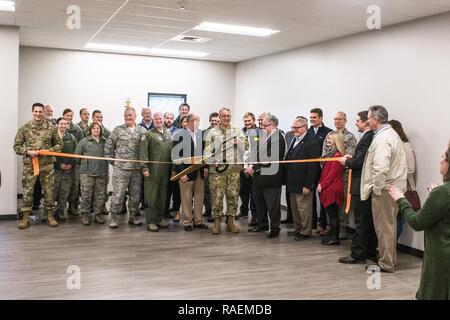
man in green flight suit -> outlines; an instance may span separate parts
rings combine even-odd
[[[171,135],[164,125],[164,118],[162,113],[158,112],[153,115],[154,128],[147,132],[142,138],[140,145],[140,160],[147,161],[151,161],[168,162],[166,163],[144,163],[141,165],[144,176],[144,199],[148,206],[145,210],[146,216],[147,227],[149,231],[155,232],[162,228],[168,228],[168,222],[162,220],[165,208],[167,193],[167,186],[169,181],[171,170],[171,154],[172,146]]]
[[[57,132],[57,129],[49,122],[44,119],[44,105],[40,103],[35,103],[32,107],[32,113],[33,119],[21,127],[16,135],[14,142],[14,151],[19,155],[23,156],[23,168],[22,179],[23,193],[22,206],[23,218],[19,225],[19,229],[24,229],[30,226],[29,217],[32,210],[32,200],[34,188],[37,178],[34,174],[32,162],[32,158],[39,157],[39,150],[45,150],[57,152],[61,151],[63,147],[63,142]],[[55,208],[54,197],[54,167],[55,157],[44,156],[39,158],[39,164],[40,168],[39,177],[44,192],[45,206],[45,211],[48,215],[47,220],[48,225],[52,227],[59,226],[53,216]]]

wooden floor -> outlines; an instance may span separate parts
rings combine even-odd
[[[247,220],[239,221],[241,233],[237,235],[225,232],[218,236],[212,236],[208,230],[185,232],[181,224],[171,222],[170,229],[156,233],[148,232],[144,226],[136,227],[129,226],[122,215],[118,229],[113,230],[104,225],[82,226],[76,217],[56,228],[51,228],[44,224],[33,225],[25,230],[18,230],[16,221],[0,221],[0,299],[345,299],[413,299],[419,283],[421,264],[421,259],[399,252],[398,271],[394,274],[381,274],[381,289],[368,290],[366,282],[369,276],[365,270],[365,265],[343,265],[336,262],[338,258],[349,253],[350,241],[346,241],[340,246],[329,247],[321,245],[319,237],[300,243],[296,242],[283,230],[278,239],[266,239],[263,234],[252,234],[247,232]],[[66,272],[69,265],[78,265],[81,270],[81,290],[67,290],[66,283],[69,276]]]

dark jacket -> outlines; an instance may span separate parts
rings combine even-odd
[[[323,124],[322,125],[318,130],[316,135],[314,128],[312,125],[308,130],[309,133],[316,138],[320,146],[320,147],[322,151],[325,140],[328,134],[333,131],[333,130],[327,127]],[[319,174],[318,172],[316,183],[315,181],[316,186],[318,185],[321,174],[322,167],[320,165],[319,167]]]
[[[293,193],[303,193],[303,187],[313,189],[320,173],[320,167],[319,163],[315,162],[313,163],[293,163],[285,165],[286,171],[286,183],[287,191]],[[310,133],[309,131],[298,145],[287,153],[285,159],[288,160],[314,159],[320,158],[321,154],[321,149],[318,140]]]
[[[71,123],[71,124],[67,131],[74,136],[77,140],[77,142],[79,142],[84,138],[84,134],[82,129],[77,125],[73,123]]]
[[[143,119],[142,120],[139,124],[138,122],[138,125],[144,128],[148,131],[154,128],[154,125],[153,120],[151,123],[149,127],[147,127]]]
[[[313,127],[312,125],[308,130],[309,133],[316,137],[322,150],[323,146],[325,139],[328,134],[329,133],[333,131],[333,130],[327,127],[323,124],[322,125],[318,130],[316,135]]]
[[[372,142],[374,136],[374,132],[370,130],[364,134],[357,145],[354,158],[346,160],[346,168],[352,169],[352,180],[350,193],[353,195],[360,195],[360,191],[361,177],[362,169],[366,154]]]
[[[180,122],[181,118],[181,117],[180,113],[174,121],[173,126],[175,126],[177,128],[182,129],[181,126]]]
[[[286,144],[285,140],[280,130],[276,130],[265,142],[265,138],[262,139],[250,140],[250,162],[254,157],[257,162],[266,160],[273,161],[280,161],[284,159]],[[283,182],[283,170],[281,164],[270,164],[265,164],[259,163],[252,166],[255,172],[252,181],[253,184],[260,187],[281,187]],[[269,174],[271,170],[275,170],[274,174]],[[275,156],[271,152],[278,152]]]
[[[104,157],[104,150],[106,139],[102,136],[98,142],[93,138],[89,135],[81,140],[76,147],[75,154],[90,156],[100,157]],[[80,174],[87,174],[91,176],[107,176],[109,166],[107,160],[81,159],[77,159],[80,164]]]
[[[179,129],[173,136],[173,148],[172,161],[176,161],[178,159],[191,157],[198,156],[202,156],[204,148],[203,131],[201,130],[197,130],[196,135],[196,147],[194,146],[194,142],[188,130],[186,129]],[[185,163],[178,164],[174,164],[173,168],[176,173],[179,173],[192,165],[189,161],[186,160]],[[200,172],[201,178],[204,179],[204,172],[203,168],[199,168],[201,169],[190,173],[187,176],[189,181],[193,181],[197,179],[198,172]],[[177,153],[177,148],[179,150]]]
[[[63,141],[63,148],[61,152],[63,153],[67,153],[72,154],[74,153],[77,146],[77,141],[75,137],[71,134],[67,131],[62,139]],[[56,157],[56,161],[54,165],[55,170],[61,170],[61,165],[64,164],[69,164],[73,167],[78,164],[77,163],[77,159],[75,158]]]
[[[286,131],[284,138],[285,138],[286,146],[285,152],[287,152],[294,136],[294,135],[293,131],[288,131],[287,133]]]

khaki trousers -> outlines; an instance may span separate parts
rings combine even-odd
[[[204,180],[201,179],[200,173],[198,173],[195,181],[189,181],[185,183],[179,181],[181,202],[183,217],[183,221],[184,225],[191,225],[193,221],[196,226],[202,223],[202,214],[204,198]],[[194,196],[194,217],[192,214],[192,200]]]
[[[396,236],[397,220],[398,206],[386,190],[383,190],[380,197],[372,193],[372,206],[374,227],[378,239],[379,259],[379,266],[389,272],[394,272],[397,263],[396,242]]]
[[[312,236],[312,209],[313,193],[306,195],[298,193],[291,193],[290,198],[292,214],[295,228],[295,232],[302,234],[300,235],[308,236]]]

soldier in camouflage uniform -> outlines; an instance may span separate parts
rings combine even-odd
[[[111,132],[103,125],[103,115],[101,111],[99,110],[94,110],[92,114],[92,121],[95,122],[99,123],[102,127],[102,136],[107,140]],[[106,208],[106,203],[108,200],[109,195],[108,194],[107,188],[109,181],[109,174],[107,177],[107,181],[105,189],[105,194],[104,201],[105,203],[103,207],[102,212],[103,215],[107,215],[109,214],[107,209]],[[88,127],[82,131],[85,137],[86,137],[91,134],[89,132],[89,127]],[[124,208],[123,210],[126,214],[126,197],[124,197],[124,205],[123,203]]]
[[[60,152],[63,147],[63,143],[57,132],[57,129],[47,121],[44,120],[44,105],[40,103],[34,103],[32,109],[33,119],[21,127],[16,135],[14,142],[14,151],[19,155],[23,155],[23,166],[22,183],[23,189],[22,210],[23,216],[22,220],[19,224],[19,229],[25,229],[30,225],[29,220],[29,216],[32,210],[32,196],[37,177],[33,174],[32,158],[40,156],[38,150],[46,150]],[[44,191],[45,207],[48,217],[47,222],[49,226],[55,227],[59,225],[53,217],[54,209],[54,165],[55,157],[41,156],[39,160],[40,169],[39,176]]]
[[[108,181],[108,169],[109,165],[107,161],[103,160],[86,159],[78,160],[80,164],[81,198],[80,205],[82,220],[83,225],[89,225],[90,221],[89,217],[91,210],[94,211],[95,223],[102,224],[105,222],[102,213],[106,196],[106,189]],[[103,128],[99,122],[94,122],[89,126],[88,136],[80,141],[74,153],[88,156],[103,157],[106,141],[102,134]]]
[[[73,183],[74,175],[74,168],[76,167],[77,163],[75,158],[70,158],[56,157],[56,161],[54,166],[55,180],[55,199],[57,203],[57,208],[55,216],[57,216],[59,220],[64,220],[65,216],[64,212],[71,188]],[[63,118],[58,118],[57,123],[58,133],[63,142],[63,146],[62,153],[74,153],[77,143],[76,138],[67,131],[67,121]]]
[[[212,234],[219,235],[221,231],[220,226],[221,218],[224,214],[223,209],[223,198],[225,194],[227,209],[227,230],[234,233],[238,233],[239,229],[234,223],[237,210],[240,185],[240,173],[243,169],[243,164],[234,164],[224,165],[221,163],[242,163],[245,149],[245,137],[241,129],[230,126],[231,118],[231,111],[227,108],[222,108],[219,113],[220,125],[210,130],[206,136],[205,141],[205,150],[204,155],[206,162],[213,165],[209,165],[209,177],[214,223],[212,230]]]
[[[68,214],[77,216],[79,214],[77,210],[79,199],[79,190],[80,178],[79,167],[77,164],[74,169],[74,178],[73,182],[68,201],[69,203]],[[70,108],[66,108],[63,112],[63,117],[68,123],[68,132],[73,135],[76,139],[78,144],[84,137],[82,129],[73,123],[73,119],[74,113]]]
[[[87,134],[85,132],[85,131],[89,131],[90,124],[89,123],[89,112],[87,108],[81,108],[79,112],[80,118],[80,122],[77,123],[77,125],[83,132],[83,134],[86,138]]]
[[[145,201],[149,207],[145,209],[147,226],[148,230],[155,232],[162,228],[166,228],[168,225],[167,221],[162,220],[166,205],[167,189],[169,181],[171,169],[171,163],[172,138],[170,133],[164,126],[164,119],[163,114],[158,112],[154,114],[153,120],[154,128],[147,132],[142,138],[140,145],[140,160],[147,161],[154,161],[169,162],[168,164],[158,163],[142,163],[141,165],[144,176],[144,195]]]
[[[112,164],[114,168],[112,177],[113,181],[113,193],[110,207],[111,219],[109,225],[112,228],[117,228],[117,216],[122,210],[122,204],[128,187],[129,195],[128,209],[130,214],[129,223],[133,225],[142,225],[138,216],[139,212],[140,193],[142,177],[140,163],[132,162],[113,161]],[[114,158],[135,160],[139,159],[140,143],[142,137],[147,131],[143,128],[136,125],[136,113],[134,109],[130,107],[125,110],[124,116],[125,120],[125,124],[116,127],[107,140],[105,147],[105,156]]]

